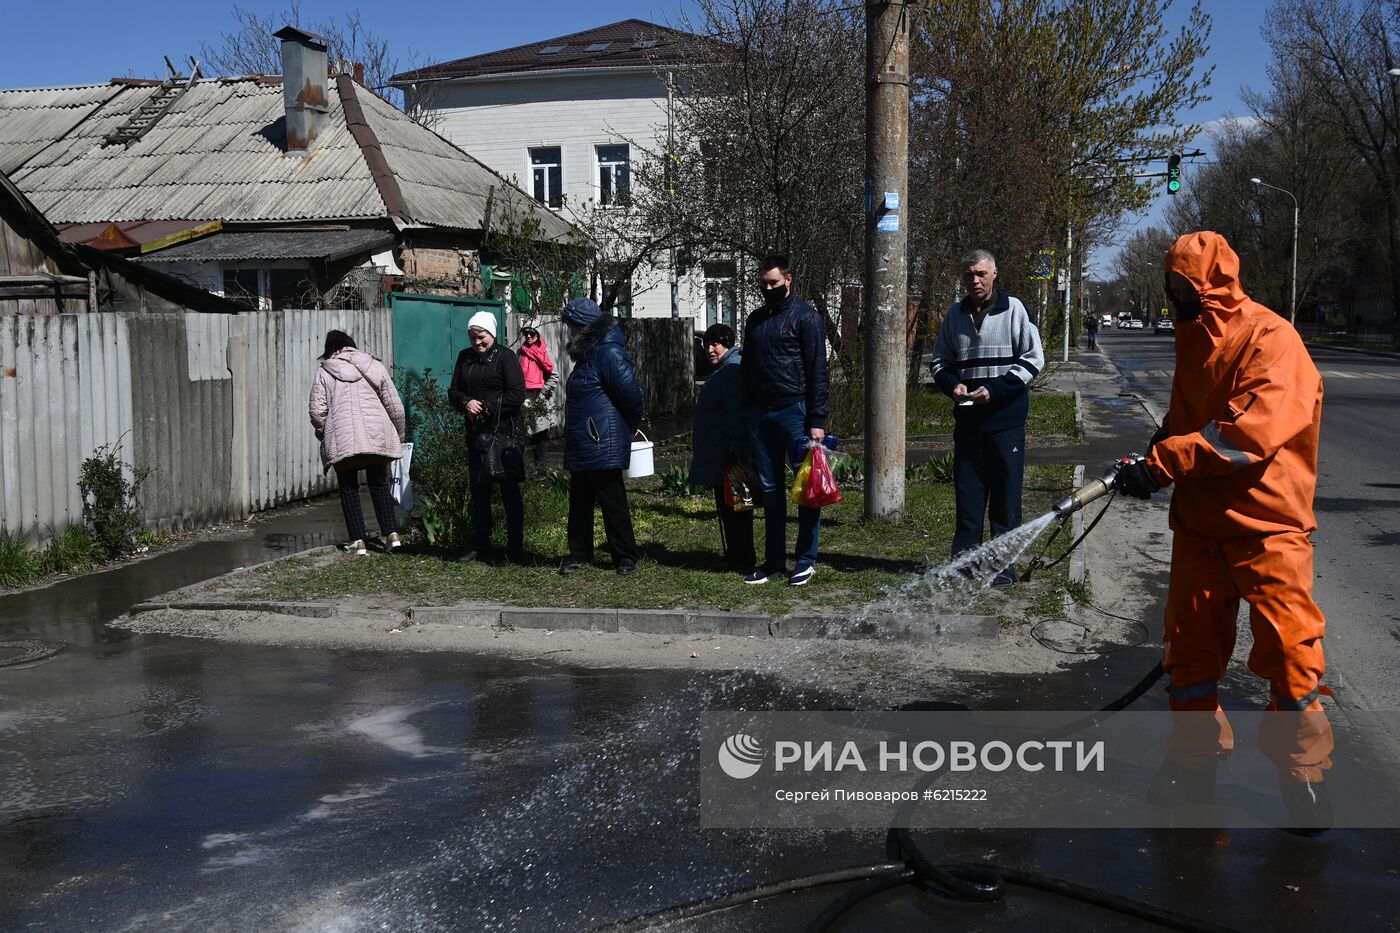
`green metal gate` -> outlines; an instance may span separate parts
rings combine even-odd
[[[426,379],[436,382],[445,393],[450,382],[458,354],[470,344],[467,326],[470,318],[479,311],[488,310],[496,316],[498,336],[505,336],[505,311],[503,301],[419,294],[391,293],[388,297],[391,310],[395,368],[401,391],[406,397]],[[411,426],[416,423],[415,414],[409,404],[408,418]]]

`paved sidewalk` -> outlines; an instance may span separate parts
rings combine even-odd
[[[1078,549],[1083,573],[1071,574],[1087,584],[1093,608],[1070,608],[1070,621],[1046,624],[1041,637],[1055,649],[1090,654],[1141,645],[1144,659],[1160,644],[1162,611],[1167,587],[1171,536],[1166,522],[1170,497],[1163,494],[1145,502],[1122,495],[1097,501],[1078,514],[1076,535],[1103,512],[1102,518]],[[1144,450],[1161,417],[1153,405],[1130,391],[1107,353],[1075,350],[1069,362],[1047,365],[1047,382],[1053,390],[1078,394],[1084,437],[1077,445],[1027,450],[1030,461],[1083,464],[1085,481],[1099,476],[1116,459],[1130,452]]]

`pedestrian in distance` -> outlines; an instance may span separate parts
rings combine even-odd
[[[737,509],[726,502],[726,483],[736,470],[744,470],[751,460],[752,443],[743,407],[742,352],[735,346],[736,332],[726,324],[718,323],[707,329],[702,337],[711,371],[699,393],[693,415],[692,440],[692,460],[688,479],[692,485],[712,487],[720,525],[724,560],[727,569],[745,572],[755,567],[752,502]]]
[[[1173,540],[1163,642],[1163,666],[1172,681],[1168,690],[1174,718],[1166,758],[1148,794],[1156,803],[1207,802],[1214,797],[1216,763],[1233,749],[1233,734],[1219,704],[1218,688],[1234,650],[1239,599],[1247,601],[1253,641],[1247,667],[1269,682],[1271,698],[1259,738],[1259,748],[1278,768],[1281,796],[1296,830],[1318,831],[1331,827],[1333,812],[1324,772],[1331,767],[1332,732],[1318,695],[1323,694],[1325,618],[1313,598],[1314,569],[1312,540],[1323,382],[1301,339],[1287,319],[1248,298],[1241,287],[1239,258],[1218,232],[1194,232],[1178,238],[1166,258],[1166,291],[1175,321],[1176,363],[1168,412],[1145,457],[1131,457],[1119,472],[1119,488],[1142,499],[1174,483],[1169,516]]]
[[[406,429],[404,406],[388,372],[380,360],[357,348],[351,336],[339,330],[328,331],[308,401],[308,414],[318,440],[324,469],[335,469],[349,540],[342,549],[359,556],[367,555],[365,523],[360,501],[359,472],[364,470],[385,550],[392,551],[401,547],[394,502],[390,490],[389,464],[400,458]]]
[[[521,331],[522,342],[517,352],[524,379],[526,394],[525,411],[533,415],[532,430],[529,439],[533,458],[537,468],[544,469],[548,448],[550,403],[559,380],[554,362],[550,356],[547,345],[535,327],[523,327]]]
[[[448,393],[449,402],[465,416],[472,526],[472,548],[457,558],[461,562],[470,562],[490,556],[493,518],[491,503],[492,488],[499,485],[506,522],[506,556],[511,563],[525,563],[523,546],[524,505],[520,482],[507,479],[492,479],[485,467],[486,456],[478,441],[485,434],[506,434],[524,441],[525,434],[521,412],[526,394],[524,378],[517,355],[499,344],[496,338],[497,322],[492,311],[479,311],[469,319],[468,328],[471,346],[459,352]]]
[[[576,298],[566,304],[561,315],[571,334],[566,350],[574,364],[567,382],[564,467],[570,474],[567,532],[568,554],[560,565],[560,573],[567,575],[593,559],[595,507],[601,509],[607,543],[618,575],[628,576],[636,571],[640,553],[635,541],[623,475],[630,463],[632,437],[643,416],[643,401],[634,366],[625,349],[625,335],[612,315],[606,314],[589,298]]]
[[[1087,349],[1097,351],[1097,337],[1100,326],[1098,315],[1094,314],[1089,316],[1086,323],[1087,343]]]
[[[745,322],[741,368],[747,422],[753,445],[754,464],[762,488],[765,532],[764,562],[744,578],[745,584],[759,585],[786,571],[786,522],[789,485],[785,468],[794,452],[795,440],[806,437],[819,444],[823,440],[830,407],[825,321],[819,313],[794,293],[791,264],[787,256],[771,255],[759,261],[757,285],[764,304],[749,314]],[[789,586],[805,586],[815,575],[820,535],[820,509],[799,506],[794,570],[788,577]]]
[[[981,545],[985,519],[989,521],[993,539],[1022,524],[1022,494],[1029,385],[1045,364],[1039,333],[1022,302],[997,287],[998,270],[994,255],[979,248],[964,257],[961,264],[965,297],[948,311],[936,339],[930,367],[936,386],[955,401],[954,462],[956,525],[952,548],[953,557]],[[1017,582],[1015,565],[1003,569],[993,581],[996,586]]]

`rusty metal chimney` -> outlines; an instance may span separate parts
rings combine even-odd
[[[304,155],[318,149],[317,141],[325,125],[328,108],[328,69],[327,46],[322,37],[288,26],[273,35],[281,41],[281,50],[286,131],[286,151],[288,155]]]

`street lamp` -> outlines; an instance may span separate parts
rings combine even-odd
[[[1292,252],[1292,279],[1290,303],[1289,323],[1296,323],[1296,290],[1297,268],[1297,255],[1299,220],[1299,208],[1296,196],[1290,191],[1267,183],[1256,177],[1251,177],[1250,181],[1254,184],[1265,188],[1270,188],[1286,194],[1293,199],[1295,209],[1294,214]]]

